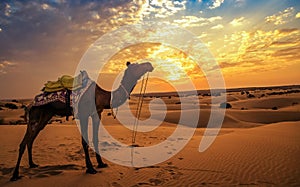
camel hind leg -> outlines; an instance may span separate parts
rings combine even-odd
[[[42,130],[43,129],[49,120],[52,116],[50,112],[42,112],[37,114],[41,115],[40,116],[39,121],[33,120],[31,119],[35,119],[34,117],[30,118],[28,123],[26,132],[19,146],[19,153],[16,165],[12,176],[10,180],[13,181],[20,179],[19,172],[20,163],[24,152],[26,148],[26,144],[28,148],[29,162],[30,167],[35,166],[33,165],[32,156],[32,145],[34,140],[37,136],[41,129]]]
[[[28,141],[31,134],[30,133],[29,129],[27,127],[27,130],[19,146],[19,153],[16,165],[12,176],[10,180],[12,181],[16,181],[16,180],[20,179],[19,172],[19,168],[22,157],[26,147],[26,145]]]
[[[28,142],[27,141],[28,158],[30,168],[35,168],[39,166],[33,162],[32,155],[32,146],[34,142],[34,141],[38,135],[41,130],[47,125],[49,120],[53,117],[53,115],[52,113],[48,111],[45,111],[41,113],[39,123],[37,124],[35,124],[35,128],[33,129],[32,130],[33,133],[31,137],[30,135]]]

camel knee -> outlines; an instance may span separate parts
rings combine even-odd
[[[82,138],[82,144],[83,148],[88,148],[88,143],[84,140],[86,139]]]
[[[28,127],[31,133],[33,133],[37,130],[38,124],[38,122],[32,121],[34,122],[30,122]]]
[[[26,144],[27,143],[23,142],[19,145],[19,153],[22,154],[23,154],[26,148]]]

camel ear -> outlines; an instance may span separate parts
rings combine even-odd
[[[129,66],[131,64],[128,60],[126,63],[126,66]]]

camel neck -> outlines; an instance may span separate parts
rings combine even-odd
[[[130,93],[131,93],[135,85],[136,84],[131,85],[131,86],[127,84],[128,85],[121,83],[119,87],[114,91],[112,93],[112,97],[111,106],[112,108],[116,108],[125,103],[126,100],[130,97]]]

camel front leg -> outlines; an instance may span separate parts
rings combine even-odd
[[[22,156],[25,150],[27,142],[28,142],[28,138],[30,137],[30,132],[27,126],[27,130],[24,136],[22,141],[19,146],[19,153],[17,162],[12,176],[10,180],[12,181],[16,181],[16,180],[20,179],[19,172],[20,163],[22,158]]]
[[[82,139],[82,144],[84,151],[85,155],[86,169],[87,167],[86,173],[92,174],[96,174],[97,172],[93,167],[93,166],[90,159],[89,152],[88,147],[89,149],[88,142],[88,119],[87,117],[85,118],[80,118],[80,124]]]
[[[100,155],[99,148],[99,141],[98,137],[100,121],[101,117],[101,112],[98,117],[98,114],[96,114],[92,116],[93,128],[93,142],[94,148],[96,155],[96,157],[98,165],[97,167],[99,168],[103,168],[108,167],[108,165],[102,161],[102,159]]]

